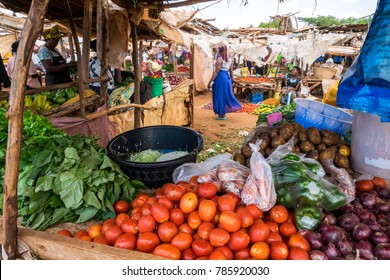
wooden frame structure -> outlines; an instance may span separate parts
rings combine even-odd
[[[22,0],[18,1],[10,0],[0,1],[5,7],[16,12],[23,12],[28,14],[21,36],[15,68],[15,74],[12,84],[7,115],[8,121],[8,134],[3,195],[3,226],[1,231],[0,240],[8,259],[16,259],[18,251],[18,229],[17,220],[18,216],[17,189],[22,138],[24,99],[26,92],[25,88],[28,71],[26,65],[30,65],[34,44],[42,30],[45,18],[52,20],[67,21],[72,31],[72,37],[75,43],[78,59],[78,81],[80,97],[80,112],[85,118],[85,108],[83,90],[90,81],[86,79],[87,75],[87,63],[89,59],[89,40],[93,31],[98,35],[98,51],[102,52],[102,73],[106,73],[107,65],[104,56],[107,49],[107,30],[105,25],[107,13],[107,0]],[[134,1],[127,0],[114,0],[114,2],[125,9],[127,5],[133,5],[132,9],[128,10],[130,14],[136,15],[146,8],[153,9],[157,12],[167,8],[180,7],[205,2],[212,2],[217,0],[151,1],[138,1],[139,5],[134,7]],[[138,62],[140,57],[137,46],[138,37],[136,24],[132,23],[133,55],[133,61]],[[135,127],[139,126],[140,108],[135,109]],[[77,33],[83,35],[83,53],[79,48]],[[135,64],[136,82],[140,79],[140,67]],[[97,10],[97,15],[96,19],[92,17],[92,10],[95,5]],[[95,80],[102,81],[102,88],[107,88],[107,79]],[[134,94],[139,102],[139,88],[136,87]]]

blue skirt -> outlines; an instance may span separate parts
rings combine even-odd
[[[233,93],[232,82],[231,78],[228,71],[220,70],[212,86],[212,96],[213,110],[215,114],[222,116],[226,114],[226,112],[234,112],[241,109],[242,107],[238,100],[236,98]]]

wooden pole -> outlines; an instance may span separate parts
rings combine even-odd
[[[137,27],[135,23],[131,21],[131,31],[132,45],[133,51],[132,58],[133,56],[134,74],[134,103],[136,104],[140,104],[140,86],[139,88],[141,78],[139,59],[138,45],[137,32]],[[135,108],[134,111],[134,128],[139,128],[140,126],[140,113],[141,113],[139,108]]]
[[[69,0],[65,0],[65,8],[67,15],[70,24],[71,30],[75,44],[77,56],[77,63],[79,83],[78,84],[80,99],[80,113],[84,118],[85,114],[84,91],[84,86],[83,82],[85,78],[83,68],[81,56],[80,44],[78,38],[74,20],[73,18]]]
[[[101,76],[107,76],[108,65],[107,58],[108,47],[107,14],[107,7],[108,5],[107,0],[99,0],[97,4],[97,55],[100,59],[101,65]],[[101,96],[105,98],[106,102],[106,106],[109,107],[109,103],[108,101],[109,97],[107,93],[108,85],[108,81],[100,83]]]
[[[190,127],[194,128],[194,98],[196,90],[195,83],[193,83],[189,90],[191,91],[190,95],[189,106],[188,108],[190,117]],[[192,43],[190,51],[191,51],[190,70],[190,80],[191,78],[194,82],[194,63],[196,58],[195,53],[195,48],[194,43]]]
[[[17,239],[18,234],[17,221],[18,214],[17,193],[17,187],[19,171],[23,124],[24,95],[29,67],[32,57],[32,51],[36,40],[43,27],[44,19],[48,5],[49,0],[32,0],[31,5],[22,33],[20,43],[18,48],[14,74],[14,79],[12,79],[10,99],[7,115],[8,121],[8,134],[6,154],[3,195],[3,224],[4,228],[3,235],[4,240],[3,247],[8,259],[16,259],[18,250]]]
[[[83,43],[82,52],[82,57],[81,59],[83,67],[82,68],[84,75],[83,74],[84,78],[85,79],[89,78],[89,67],[90,45],[91,32],[92,24],[92,14],[93,8],[92,1],[90,0],[85,0],[84,3],[84,7],[83,28],[83,40],[82,45]],[[85,87],[83,84],[83,88]]]
[[[71,59],[71,61],[75,61],[76,59],[75,60],[74,49],[74,44],[73,40],[72,35],[71,33],[68,33],[68,40],[70,53]],[[77,81],[77,76],[78,75],[74,74],[72,76],[73,81]]]

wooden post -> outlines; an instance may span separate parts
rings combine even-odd
[[[20,161],[20,155],[22,140],[23,121],[24,95],[29,67],[32,57],[32,51],[36,40],[43,27],[44,19],[48,5],[49,0],[32,0],[31,6],[22,32],[20,43],[18,48],[14,74],[14,79],[12,79],[11,90],[7,115],[8,121],[8,134],[6,154],[3,195],[3,224],[4,230],[2,235],[4,240],[3,247],[8,259],[16,259],[18,251],[17,238],[18,234],[17,223],[18,212],[17,195],[17,189]]]
[[[107,60],[108,45],[107,18],[107,7],[108,5],[107,0],[99,0],[97,4],[97,55],[100,60],[101,64],[101,76],[107,76],[108,65]],[[109,97],[107,93],[108,81],[100,82],[100,92],[101,96],[105,98],[106,103],[106,107],[109,107]]]
[[[141,77],[140,68],[139,64],[140,65],[139,61],[140,57],[138,50],[137,27],[135,23],[131,21],[131,32],[132,44],[133,54],[132,54],[134,70],[134,103],[136,104],[140,104],[140,86],[139,88]],[[134,111],[134,128],[139,128],[140,126],[140,117],[141,113],[139,108],[135,108]],[[142,43],[142,41],[140,41],[140,46]]]
[[[191,85],[189,90],[191,91],[190,96],[189,105],[190,123],[190,127],[194,128],[194,97],[196,90],[195,84],[194,82],[194,62],[196,57],[195,54],[195,47],[193,42],[191,45],[190,51],[191,51],[190,70],[190,79],[192,79],[193,81],[192,85]]]
[[[83,39],[82,58],[81,58],[83,66],[82,71],[83,69],[84,75],[84,79],[89,78],[89,66],[90,44],[91,35],[92,21],[92,12],[93,8],[92,1],[90,0],[85,0],[84,5],[83,29]]]
[[[85,78],[85,74],[83,70],[83,66],[82,63],[80,46],[78,38],[74,20],[72,14],[70,5],[69,0],[65,0],[65,8],[70,25],[72,33],[76,48],[77,58],[77,65],[79,82],[78,84],[80,100],[80,112],[83,117],[85,116],[85,112],[84,93],[84,86],[83,82]]]
[[[174,75],[177,76],[178,76],[177,62],[176,55],[177,45],[174,41],[173,46],[173,59]]]
[[[74,45],[73,38],[71,33],[68,33],[68,40],[70,53],[71,59],[71,61],[75,61],[74,49]],[[77,81],[77,76],[78,75],[74,74],[72,76],[73,81]]]

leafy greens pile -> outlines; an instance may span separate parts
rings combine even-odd
[[[54,127],[46,118],[27,111],[23,117],[23,134],[18,185],[18,213],[23,219],[23,226],[34,229],[43,230],[53,225],[64,222],[72,222],[81,223],[92,219],[101,220],[116,216],[112,204],[119,199],[132,200],[139,190],[145,188],[142,182],[135,180],[130,181],[117,164],[113,162],[107,157],[105,149],[98,145],[95,137],[88,137],[80,135],[70,136]],[[3,108],[0,112],[0,209],[2,213],[5,162],[8,123]]]

